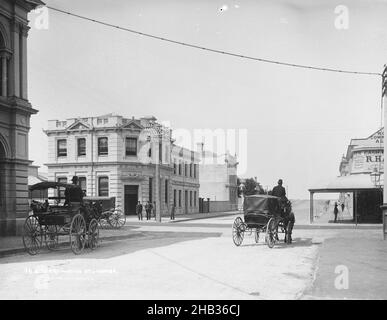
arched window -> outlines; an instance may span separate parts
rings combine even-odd
[[[3,28],[0,24],[0,94],[3,98],[4,97],[8,96],[8,86],[9,68],[10,52],[7,48],[7,46],[5,38],[2,32]]]
[[[0,142],[0,211],[4,211],[5,201],[5,189],[3,177],[4,175],[3,169],[2,160],[6,158],[6,154],[5,149],[1,141]]]

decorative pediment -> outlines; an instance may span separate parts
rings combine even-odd
[[[138,130],[142,130],[144,127],[135,120],[131,120],[129,121],[122,126],[123,129]]]
[[[86,130],[90,129],[89,125],[86,124],[80,121],[76,121],[76,122],[68,127],[67,130]]]

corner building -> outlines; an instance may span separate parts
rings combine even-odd
[[[165,216],[170,215],[171,205],[176,204],[176,213],[185,213],[198,212],[199,179],[198,168],[198,157],[196,153],[175,145],[171,137],[172,130],[158,123],[156,118],[152,116],[139,118],[125,118],[120,115],[108,114],[103,116],[49,121],[46,133],[48,137],[48,181],[71,182],[72,175],[77,175],[80,179],[81,186],[88,196],[108,196],[116,198],[116,206],[122,208],[126,215],[135,215],[135,208],[138,201],[145,202],[156,202],[156,210],[161,210],[161,214]],[[159,178],[155,175],[159,169]],[[157,169],[156,163],[160,163]]]

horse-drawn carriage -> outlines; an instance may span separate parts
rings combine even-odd
[[[260,233],[265,233],[265,241],[269,248],[273,248],[275,244],[279,240],[278,233],[285,233],[285,243],[291,243],[291,234],[294,222],[294,216],[292,212],[290,201],[268,195],[251,195],[244,198],[243,208],[244,216],[244,221],[241,217],[237,217],[234,221],[232,229],[233,242],[236,246],[240,246],[243,241],[245,232],[254,233],[255,235],[255,243],[259,242]]]
[[[31,199],[30,207],[32,211],[30,215],[26,218],[23,229],[23,243],[26,250],[29,254],[34,255],[38,253],[42,247],[44,243],[49,250],[56,250],[59,246],[59,236],[68,236],[71,249],[74,254],[79,254],[87,247],[93,250],[98,246],[99,236],[99,226],[103,221],[107,221],[112,227],[117,228],[122,226],[125,222],[125,217],[119,210],[115,208],[115,198],[103,198],[99,197],[91,198],[86,198],[80,203],[65,203],[64,191],[67,189],[75,188],[75,185],[49,181],[36,184],[30,187]]]
[[[115,202],[115,197],[103,197],[84,197],[83,200],[84,204],[91,210],[95,212],[96,219],[98,220],[99,224],[102,228],[111,227],[115,229],[118,229],[125,225],[126,220],[126,216],[120,209],[116,207]]]

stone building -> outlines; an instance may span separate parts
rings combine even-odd
[[[109,114],[103,116],[49,121],[46,133],[48,137],[48,181],[70,182],[73,175],[77,175],[80,179],[81,186],[88,196],[111,196],[116,197],[116,205],[122,208],[127,215],[134,214],[137,201],[146,202],[156,202],[156,210],[161,209],[162,216],[169,214],[171,207],[175,202],[177,208],[176,213],[198,212],[198,201],[193,197],[198,197],[199,185],[199,175],[191,175],[188,168],[196,168],[198,163],[198,156],[188,150],[174,145],[170,129],[157,123],[157,119],[151,116],[138,119],[130,119],[114,114]],[[159,179],[156,177],[159,170]]]
[[[43,2],[36,0],[32,1],[14,0],[1,0],[0,5],[0,133],[0,236],[16,234],[28,213],[28,166],[31,162],[28,158],[28,134],[30,127],[30,116],[37,112],[28,101],[27,68],[28,13],[39,5],[43,5]]]
[[[236,210],[238,206],[237,166],[238,166],[237,158],[228,152],[221,154],[217,154],[211,151],[206,151],[203,143],[199,143],[197,147],[200,158],[199,173],[200,171],[200,197],[205,199],[210,199],[210,211],[219,211]]]

